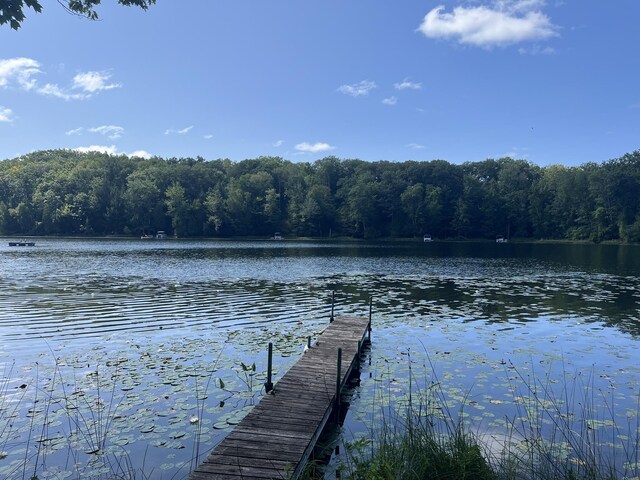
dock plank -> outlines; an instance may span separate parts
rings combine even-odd
[[[369,319],[361,317],[336,317],[319,337],[317,341],[275,384],[273,392],[262,397],[259,403],[222,441],[190,475],[190,480],[295,479],[299,475],[335,405],[338,349],[342,349],[341,385],[345,384],[352,369],[358,365],[360,353],[358,349],[368,335]]]

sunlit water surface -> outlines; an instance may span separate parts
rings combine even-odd
[[[336,314],[368,315],[369,296],[373,296],[373,343],[362,368],[360,385],[353,391],[342,439],[347,441],[366,433],[380,420],[376,412],[381,405],[406,401],[411,370],[412,392],[438,381],[454,412],[464,403],[466,417],[478,432],[497,436],[505,427],[505,419],[518,415],[513,392],[544,380],[547,385],[584,385],[607,400],[593,407],[594,423],[610,441],[635,433],[639,390],[638,343],[640,332],[640,248],[635,246],[547,245],[473,243],[381,243],[83,240],[38,239],[35,247],[9,247],[4,239],[0,247],[0,478],[30,478],[35,471],[40,478],[105,478],[131,468],[144,471],[145,478],[182,478],[234,426],[259,398],[266,368],[266,344],[274,341],[276,373],[280,375],[301,355],[308,336],[316,337],[328,323],[332,290],[336,292]],[[605,416],[613,404],[616,429],[595,417]],[[327,475],[344,458],[335,454]]]

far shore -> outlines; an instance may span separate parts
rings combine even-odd
[[[108,235],[104,236],[82,235],[4,235],[0,238],[12,240],[57,239],[80,240],[124,240],[161,241],[264,241],[270,240],[275,241],[272,236],[249,236],[227,237],[182,237],[168,236],[163,239],[143,239],[137,235]],[[319,242],[333,242],[356,243],[380,242],[417,243],[492,243],[496,240],[484,238],[446,238],[440,239],[435,236],[431,242],[423,242],[422,237],[392,237],[358,238],[343,236],[323,237],[289,236],[283,235],[282,239],[276,241]],[[510,238],[506,243],[529,244],[554,244],[597,245],[638,245],[638,243],[632,243],[619,240],[607,240],[600,242],[594,242],[590,240],[556,239]]]

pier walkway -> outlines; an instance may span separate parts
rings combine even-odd
[[[275,385],[272,391],[262,397],[259,403],[189,476],[190,480],[214,480],[296,479],[300,474],[334,408],[339,400],[341,389],[346,382],[353,368],[357,367],[362,346],[370,337],[370,314],[369,318],[359,317],[336,317],[319,337],[316,344],[306,351],[300,359]]]

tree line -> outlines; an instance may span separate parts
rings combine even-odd
[[[161,230],[179,237],[205,237],[269,236],[278,231],[290,236],[375,238],[388,237],[420,237],[427,232],[435,238],[493,239],[498,235],[514,238],[589,240],[597,242],[608,240],[640,242],[640,150],[602,163],[589,163],[572,167],[557,165],[541,167],[524,160],[505,158],[456,165],[443,160],[394,162],[341,159],[331,156],[312,162],[291,162],[278,157],[262,157],[235,162],[226,159],[208,160],[201,158],[141,158],[51,149],[0,162],[0,235],[140,235]]]

